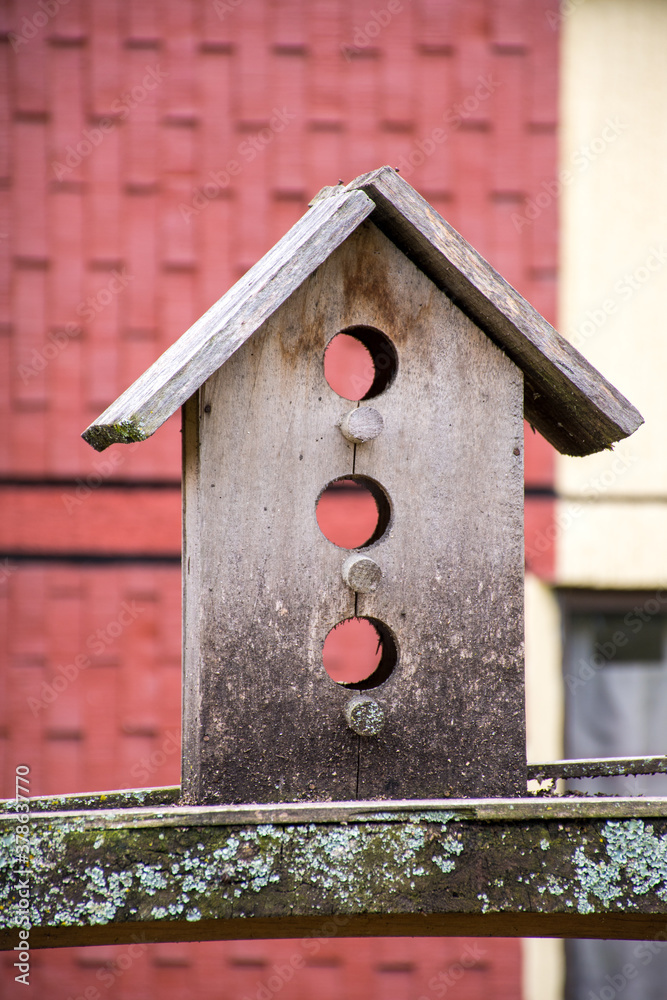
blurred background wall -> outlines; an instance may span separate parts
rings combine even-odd
[[[657,0],[461,0],[97,0],[9,0],[1,5],[0,248],[4,286],[0,322],[2,433],[0,437],[0,598],[2,637],[0,748],[5,794],[11,794],[16,764],[29,765],[32,795],[178,783],[180,760],[180,439],[177,417],[141,446],[115,446],[99,456],[78,437],[82,430],[296,221],[318,189],[387,163],[393,166],[551,322],[556,323],[559,217],[561,229],[561,315],[564,331],[645,414],[652,424],[613,454],[580,462],[559,459],[538,435],[526,432],[527,656],[530,760],[562,756],[565,703],[561,639],[567,619],[560,593],[647,591],[663,578],[664,465],[660,464],[662,263],[645,262],[664,229],[664,69],[665,6]],[[414,1000],[439,996],[556,999],[562,996],[563,950],[557,941],[327,940],[279,992],[282,998]],[[39,998],[252,998],[278,995],[266,985],[273,969],[299,951],[295,942],[215,943],[44,951],[34,957],[31,978]],[[627,269],[638,274],[636,295],[608,291]],[[0,996],[20,996],[7,963]],[[437,979],[470,961],[462,978]],[[623,455],[629,474],[609,465]],[[607,299],[619,300],[614,315],[604,310]]]

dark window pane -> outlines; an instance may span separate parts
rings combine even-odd
[[[597,651],[610,663],[660,663],[663,658],[663,645],[664,619],[659,616],[650,616],[640,606],[624,614],[610,613],[573,614],[572,619],[574,627],[588,625],[592,634],[592,652]]]

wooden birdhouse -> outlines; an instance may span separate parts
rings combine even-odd
[[[180,405],[183,409],[184,590],[183,797],[189,803],[512,796],[526,794],[523,638],[523,415],[562,453],[581,456],[609,447],[639,427],[642,417],[392,169],[385,167],[343,186],[323,189],[301,221],[137,380],[82,436],[95,448],[149,438]],[[373,518],[360,535],[338,544],[327,535],[326,505],[342,494],[370,502]],[[327,366],[337,342],[357,350],[368,361],[355,383],[337,383]],[[375,639],[370,665],[347,674],[336,660],[345,628],[350,644]]]

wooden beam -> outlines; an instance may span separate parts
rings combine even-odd
[[[542,780],[559,778],[570,779],[667,773],[667,756],[650,756],[644,757],[585,759],[572,759],[528,764],[527,771],[528,779]]]
[[[148,941],[386,935],[469,935],[587,937],[639,939],[664,935],[667,925],[667,799],[546,798],[326,803],[196,807],[176,806],[173,788],[161,796],[159,792],[115,793],[116,808],[108,808],[109,796],[62,797],[57,800],[31,800],[28,820],[32,848],[29,865],[31,948]],[[0,889],[0,945],[13,949],[21,919],[19,883],[24,866],[16,853],[14,831],[20,819],[9,802],[0,817],[2,885]]]

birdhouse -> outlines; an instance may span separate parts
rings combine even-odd
[[[149,438],[178,407],[183,407],[183,665],[183,797],[189,803],[514,796],[526,794],[523,634],[523,415],[561,452],[575,456],[596,452],[631,434],[643,421],[635,409],[447,224],[396,172],[386,166],[351,183],[323,189],[299,222],[85,431],[84,437],[95,449]],[[365,513],[352,534],[335,534],[335,515],[343,501]],[[363,359],[351,379],[339,371],[344,351]]]

